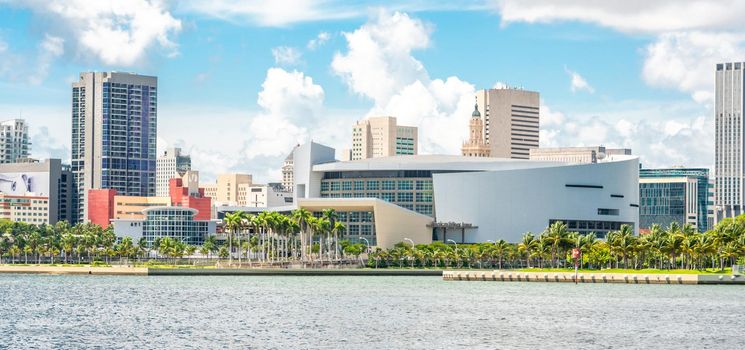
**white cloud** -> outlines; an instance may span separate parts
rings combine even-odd
[[[573,93],[579,91],[585,91],[590,93],[594,93],[595,91],[594,89],[580,74],[565,67],[565,71],[570,77],[570,88]]]
[[[364,7],[357,6],[343,2],[337,2],[321,0],[295,0],[273,1],[251,0],[213,0],[209,1],[193,0],[185,0],[177,3],[183,11],[201,13],[212,17],[235,22],[246,22],[264,26],[284,26],[294,23],[323,20],[342,19],[360,16],[364,11]]]
[[[176,19],[166,10],[163,2],[158,0],[134,0],[125,2],[112,0],[100,0],[96,1],[78,0],[65,1],[59,0],[44,1],[40,0],[16,1],[19,6],[30,8],[46,19],[51,31],[67,36],[70,41],[76,43],[81,57],[92,55],[104,64],[120,66],[130,66],[138,64],[145,56],[147,52],[157,46],[167,50],[167,55],[171,56],[177,53],[177,45],[172,41],[172,37],[181,30],[181,21]]]
[[[514,22],[539,23],[547,23],[563,21],[579,21],[593,23],[627,33],[649,33],[656,34],[674,31],[711,29],[720,30],[743,29],[745,25],[740,14],[745,13],[745,2],[736,0],[701,1],[691,0],[658,0],[654,1],[618,0],[595,1],[591,0],[569,0],[565,1],[539,0],[528,1],[514,0],[498,0],[494,3],[501,16],[502,24],[508,24]]]
[[[331,35],[327,32],[320,32],[314,39],[308,40],[310,41],[306,45],[308,49],[313,50],[325,44],[331,37]]]
[[[280,46],[271,49],[276,64],[281,65],[296,65],[301,62],[302,53],[297,49],[293,47]]]
[[[364,25],[352,32],[343,34],[348,43],[346,52],[336,54],[332,62],[332,70],[345,82],[352,92],[369,98],[375,103],[367,115],[395,115],[403,125],[414,125],[419,127],[420,153],[459,153],[462,142],[467,137],[467,122],[473,107],[474,86],[453,76],[445,79],[431,79],[423,64],[411,55],[413,51],[424,49],[430,46],[431,25],[404,13],[379,11]]]
[[[745,55],[745,21],[740,17],[745,11],[745,1],[734,0],[704,1],[691,0],[687,1],[675,0],[640,1],[616,0],[601,1],[585,0],[571,0],[558,2],[549,0],[522,1],[514,0],[499,0],[494,3],[504,25],[515,22],[538,23],[548,23],[564,21],[578,21],[592,23],[626,33],[656,35],[656,40],[645,48],[642,76],[645,82],[651,86],[676,89],[690,94],[695,101],[708,104],[713,98],[713,72],[715,63],[742,59]]]
[[[713,99],[714,79],[714,73],[715,64],[728,61],[741,61],[745,55],[745,33],[736,33],[679,32],[675,33],[662,34],[655,42],[648,45],[645,50],[645,60],[642,72],[642,76],[647,83],[653,86],[674,88],[691,94],[696,101],[703,102],[708,102]]]
[[[631,148],[633,153],[640,156],[640,160],[645,167],[667,167],[679,165],[710,167],[714,157],[712,153],[714,136],[713,117],[706,117],[712,113],[703,112],[699,116],[686,118],[677,116],[682,110],[675,108],[662,108],[658,106],[641,106],[635,109],[625,109],[603,112],[602,116],[596,115],[566,114],[552,109],[548,106],[541,105],[541,119],[540,142],[542,147],[592,146],[603,145],[607,147]],[[649,118],[656,115],[664,115],[661,119]],[[632,103],[621,103],[621,109]]]
[[[49,72],[49,70],[55,59],[64,53],[64,39],[47,34],[45,34],[45,38],[39,46],[39,52],[37,56],[37,68],[29,78],[30,83],[36,85],[40,84],[45,79]]]

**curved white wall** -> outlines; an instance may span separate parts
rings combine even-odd
[[[539,168],[496,171],[438,174],[433,175],[435,209],[437,222],[461,222],[470,223],[479,227],[466,230],[465,242],[475,242],[503,239],[513,243],[519,241],[525,232],[540,233],[547,227],[550,219],[588,220],[633,222],[635,231],[638,230],[638,206],[639,189],[638,184],[638,157],[628,157],[624,159],[595,164],[561,165]],[[598,215],[598,208],[618,209],[618,215]],[[585,188],[567,187],[566,184],[601,186],[603,188]],[[449,232],[448,238],[460,240],[460,232]],[[610,195],[624,196],[619,198]]]

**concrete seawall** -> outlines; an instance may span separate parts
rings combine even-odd
[[[33,274],[51,274],[60,275],[64,274],[85,275],[137,275],[144,276],[148,274],[148,268],[118,267],[97,267],[75,266],[48,266],[40,265],[38,266],[0,266],[0,273]]]
[[[24,266],[2,265],[0,269],[0,274],[50,274],[61,275],[65,274],[76,275],[124,275],[147,276],[442,276],[443,270],[399,269],[304,269],[300,268],[294,269],[259,268],[184,268],[110,267],[66,266],[50,266],[40,265]]]
[[[605,273],[599,272],[597,273],[581,273],[577,275],[577,283],[613,283],[636,284],[688,284],[692,285],[699,284],[745,284],[745,276],[719,275],[675,274],[635,274]],[[575,283],[575,273],[559,272],[523,272],[494,270],[496,271],[443,271],[443,279],[447,281],[486,281],[509,282],[554,282]]]
[[[443,270],[418,270],[370,269],[268,269],[173,269],[162,269],[150,268],[147,275],[158,276],[442,276]]]

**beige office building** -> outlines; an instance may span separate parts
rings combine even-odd
[[[397,121],[395,117],[387,117],[371,117],[367,119],[359,121],[353,126],[352,134],[353,143],[351,153],[351,160],[355,160],[400,155],[414,155],[418,154],[418,127],[404,126],[397,125]]]
[[[490,156],[501,158],[528,159],[530,149],[539,148],[539,114],[540,98],[538,92],[512,88],[501,88],[476,91],[476,100],[478,108],[482,115],[485,141],[490,147]]]
[[[230,206],[257,207],[261,208],[286,205],[292,203],[292,192],[284,189],[284,185],[279,183],[265,184],[257,184],[252,182],[252,175],[246,174],[238,174],[235,173],[218,175],[216,182],[209,184],[200,184],[200,187],[204,189],[206,197],[211,197],[213,206]]]
[[[144,215],[143,210],[153,207],[167,206],[171,206],[171,199],[169,196],[161,197],[127,196],[123,195],[114,195],[114,211],[113,219],[143,219]]]
[[[56,222],[56,216],[50,220],[49,203],[49,197],[41,196],[22,196],[0,193],[0,219],[6,219],[15,222],[21,222],[38,225],[45,224],[52,224]]]
[[[617,149],[607,148],[603,146],[597,146],[593,147],[568,147],[546,148],[536,148],[530,150],[530,160],[563,162],[573,164],[578,164],[597,163],[606,160],[609,156],[620,155],[631,155],[631,149]]]

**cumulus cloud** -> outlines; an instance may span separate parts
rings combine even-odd
[[[460,146],[467,133],[467,121],[473,106],[474,86],[453,76],[445,79],[431,79],[423,64],[411,54],[416,51],[427,48],[431,45],[430,35],[433,29],[431,25],[404,13],[379,11],[366,23],[352,32],[342,34],[347,42],[346,51],[337,53],[332,62],[332,71],[342,79],[352,92],[371,99],[375,103],[367,115],[392,115],[398,118],[400,124],[419,126],[420,153],[459,153]]]
[[[284,158],[295,144],[307,141],[311,135],[317,135],[323,140],[338,141],[332,134],[339,134],[336,117],[327,117],[328,113],[324,106],[324,89],[301,71],[288,71],[277,67],[268,69],[257,99],[260,110],[254,112],[224,107],[189,107],[161,106],[162,112],[159,117],[160,131],[159,149],[172,145],[179,145],[191,154],[193,167],[200,171],[200,176],[209,181],[222,172],[243,172],[253,174],[256,181],[279,181],[281,177],[280,169]],[[204,128],[204,119],[208,114],[212,127]],[[349,121],[345,121],[346,129],[351,125]]]
[[[671,116],[678,113],[678,109],[667,110],[659,107],[645,106],[639,109],[629,110],[606,111],[601,115],[595,114],[591,115],[567,114],[554,110],[548,106],[541,105],[540,147],[596,146],[601,145],[613,148],[631,148],[634,155],[639,155],[644,167],[667,167],[680,165],[691,166],[711,166],[714,135],[713,117],[702,115],[691,117]],[[653,119],[648,116],[664,114],[664,119]],[[630,116],[636,116],[633,120]]]
[[[660,35],[658,39],[645,48],[645,60],[642,73],[644,79],[649,85],[674,88],[691,94],[694,99],[699,102],[709,102],[713,100],[715,63],[731,61],[741,61],[745,55],[745,33],[675,32]]]
[[[684,1],[674,0],[640,1],[616,0],[605,1],[577,0],[561,1],[539,0],[533,1],[501,0],[494,3],[501,16],[502,25],[507,25],[514,22],[539,23],[548,23],[564,21],[579,21],[592,23],[626,33],[656,35],[656,40],[644,49],[644,61],[642,75],[645,82],[652,86],[675,89],[690,94],[695,101],[703,103],[711,102],[713,95],[713,71],[715,63],[732,60],[741,60],[745,53],[745,22],[740,17],[745,11],[745,2],[734,0],[708,1]]]
[[[570,77],[570,88],[572,92],[585,91],[590,93],[594,93],[595,91],[594,89],[580,74],[565,67],[565,71]]]
[[[18,6],[27,7],[47,19],[50,29],[68,37],[69,41],[76,43],[80,56],[93,56],[104,64],[119,66],[132,66],[141,61],[149,50],[158,47],[165,49],[167,57],[177,54],[177,45],[172,39],[181,29],[181,21],[174,18],[166,8],[163,2],[158,0],[135,0],[126,2],[111,0],[100,0],[96,1],[78,0],[65,1],[59,0],[30,0],[28,1],[14,1]]]
[[[306,45],[308,49],[313,50],[325,44],[331,37],[331,35],[327,32],[320,32],[315,38],[308,41],[307,45]]]
[[[276,64],[283,65],[295,65],[301,62],[302,53],[294,47],[280,46],[278,47],[272,48],[271,52],[274,58]]]

